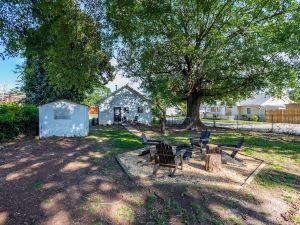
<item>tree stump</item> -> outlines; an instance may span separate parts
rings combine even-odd
[[[211,172],[216,172],[221,170],[222,168],[222,164],[221,155],[219,154],[206,154],[205,159],[205,170]]]
[[[206,154],[209,154],[220,153],[220,147],[219,149],[218,145],[212,144],[207,144],[206,147]]]

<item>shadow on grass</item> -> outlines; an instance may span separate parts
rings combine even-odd
[[[273,169],[269,168],[262,170],[257,176],[256,179],[261,185],[272,188],[273,187],[285,187],[292,188],[298,191],[300,191],[300,176],[293,174]]]
[[[237,191],[222,191],[214,189],[207,190],[203,189],[188,191],[186,186],[162,185],[157,185],[153,187],[162,193],[164,200],[148,197],[149,193],[146,188],[138,187],[128,179],[116,162],[113,156],[119,153],[142,147],[141,141],[126,130],[113,128],[103,128],[103,130],[91,131],[91,138],[58,139],[32,140],[28,142],[11,144],[8,149],[2,150],[0,158],[1,162],[0,169],[1,176],[0,193],[1,206],[0,215],[7,216],[3,224],[35,224],[46,223],[69,224],[115,224],[119,223],[134,224],[171,224],[174,217],[187,224],[223,224],[222,218],[210,207],[214,205],[230,210],[235,211],[237,215],[245,215],[265,224],[278,225],[259,213],[247,207],[244,202],[256,205],[261,204],[252,196],[243,195]]]
[[[252,155],[267,154],[261,157],[269,157],[266,159],[272,161],[272,157],[277,160],[280,157],[284,157],[292,159],[296,162],[300,164],[300,142],[295,140],[292,138],[287,138],[284,140],[276,138],[268,138],[264,135],[255,133],[248,133],[244,132],[240,133],[236,132],[212,132],[210,142],[216,144],[234,144],[238,143],[239,139],[243,136],[245,137],[245,145],[244,150],[246,154]],[[175,145],[183,143],[189,143],[189,137],[194,137],[199,136],[199,132],[189,131],[177,131],[173,132],[170,132],[163,136],[163,139]]]

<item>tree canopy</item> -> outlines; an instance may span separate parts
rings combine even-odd
[[[1,3],[0,30],[1,44],[5,44],[6,48],[5,54],[9,56],[19,54],[26,59],[22,68],[21,79],[29,101],[39,104],[59,98],[64,98],[76,101],[82,101],[87,93],[91,93],[95,87],[99,87],[113,79],[113,68],[110,63],[111,54],[111,50],[108,45],[103,45],[102,31],[101,21],[94,18],[92,14],[88,10],[82,9],[84,5],[82,1],[78,2],[74,0],[64,0],[52,2],[43,0],[39,1],[25,1],[18,0],[14,1],[5,1]]]
[[[120,41],[118,55],[118,62],[121,69],[125,70],[128,76],[156,79],[161,82],[160,77],[166,77],[162,91],[171,93],[179,98],[187,101],[187,117],[195,118],[196,123],[199,119],[199,107],[202,102],[223,101],[231,101],[247,97],[254,92],[265,90],[273,94],[280,94],[282,90],[299,82],[299,51],[300,29],[299,0],[276,0],[272,1],[264,0],[173,0],[167,1],[108,0],[108,18],[111,23],[116,35]]]

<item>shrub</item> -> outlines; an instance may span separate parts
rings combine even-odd
[[[259,121],[259,117],[256,115],[251,115],[253,116],[249,116],[248,119],[250,121],[257,121],[255,122]]]
[[[241,119],[245,121],[249,120],[248,119],[248,116],[246,115],[241,115]]]
[[[13,103],[2,103],[0,106],[0,141],[5,141],[3,140],[11,139],[17,136],[22,133],[25,134],[35,134],[37,130],[38,116],[38,111],[37,107],[30,105],[24,105]]]
[[[255,115],[250,116],[246,115],[242,115],[242,120],[247,121],[257,121],[255,122],[259,121],[259,116]]]

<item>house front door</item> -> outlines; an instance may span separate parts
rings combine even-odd
[[[114,122],[121,122],[121,107],[114,107]]]

